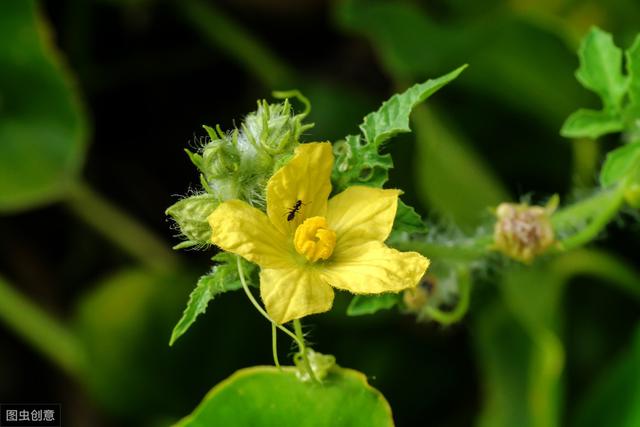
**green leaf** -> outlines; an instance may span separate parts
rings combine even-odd
[[[238,371],[212,389],[192,414],[180,421],[175,427],[239,426],[318,427],[348,426],[355,427],[392,427],[393,423],[390,407],[382,395],[368,384],[365,376],[361,373],[349,369],[334,367],[322,384],[303,382],[297,379],[294,368],[287,367],[281,370],[274,367],[253,367]]]
[[[410,132],[409,121],[410,114],[415,106],[422,102],[438,90],[458,77],[468,65],[464,65],[447,74],[435,79],[431,79],[421,84],[416,84],[402,93],[392,96],[389,100],[385,101],[377,111],[369,114],[365,117],[360,127],[367,143],[378,146],[390,138],[399,133]]]
[[[401,293],[384,293],[379,295],[356,295],[351,301],[347,309],[347,314],[350,316],[357,316],[373,314],[380,310],[389,309],[393,307],[399,303],[401,299]]]
[[[40,16],[34,1],[20,1],[0,3],[0,38],[8,42],[0,43],[0,212],[27,209],[62,197],[75,180],[82,166],[87,142],[87,122],[75,91],[75,87],[52,42],[47,24]]]
[[[613,427],[637,427],[640,423],[640,327],[636,327],[635,336],[631,345],[608,369],[604,376],[597,381],[592,389],[587,392],[586,396],[578,406],[574,427],[598,427],[602,426]]]
[[[627,88],[627,79],[622,73],[622,50],[614,45],[612,36],[597,27],[592,27],[590,31],[582,41],[578,53],[580,61],[580,66],[576,73],[576,77],[583,86],[597,93],[602,99],[605,109],[620,110],[621,103]]]
[[[427,233],[427,227],[422,218],[414,209],[413,207],[409,206],[399,199],[397,210],[393,226],[393,232],[420,233]]]
[[[189,372],[172,373],[176,370],[181,371],[184,363],[193,363],[198,353],[191,351],[187,355],[183,352],[169,349],[166,344],[166,335],[179,309],[179,301],[185,297],[191,275],[184,271],[169,275],[152,273],[137,269],[117,272],[92,285],[91,290],[77,302],[75,328],[86,350],[88,370],[82,379],[101,406],[110,413],[122,416],[141,417],[140,408],[145,408],[153,414],[174,413],[187,402],[182,396],[167,396],[166,390],[192,386],[194,382],[188,380]],[[207,356],[197,363],[202,363],[212,355],[210,347],[206,347]],[[198,350],[202,352],[206,349],[201,345]]]
[[[637,105],[640,105],[640,34],[639,34],[630,48],[626,52],[626,62],[627,72],[629,76],[629,95],[632,102]]]
[[[170,216],[175,220],[180,232],[187,240],[176,246],[175,249],[199,245],[210,245],[211,231],[208,221],[208,217],[218,205],[218,201],[213,195],[205,193],[181,199],[166,210],[165,214]]]
[[[456,87],[464,91],[465,99],[476,99],[478,105],[491,104],[500,101],[510,109],[517,108],[553,129],[569,114],[585,94],[572,75],[575,65],[564,40],[546,26],[536,25],[536,21],[503,13],[491,15],[491,19],[486,19],[486,11],[472,19],[465,19],[462,26],[459,17],[433,18],[425,12],[426,7],[416,2],[346,0],[339,2],[336,17],[338,24],[365,37],[370,41],[386,70],[397,79],[411,80],[456,66],[463,59],[471,65]]]
[[[608,153],[601,171],[600,178],[601,185],[605,187],[610,187],[631,174],[637,172],[640,165],[640,143],[631,143],[618,148]]]
[[[620,114],[607,111],[598,111],[586,109],[580,109],[570,115],[564,123],[560,132],[562,136],[569,138],[581,138],[585,137],[595,139],[603,135],[610,133],[619,132],[624,129],[624,124]]]
[[[212,271],[208,274],[201,277],[198,281],[196,287],[192,292],[186,307],[181,318],[173,329],[169,345],[173,345],[177,339],[183,335],[194,323],[199,315],[205,312],[209,302],[218,295],[225,292],[240,289],[242,286],[237,269],[236,260],[235,256],[225,253],[220,253],[214,257],[214,260],[221,263],[213,267]],[[241,258],[243,265],[243,270],[245,277],[249,277],[257,267]]]
[[[339,192],[352,185],[365,185],[373,187],[381,188],[388,179],[388,170],[394,166],[390,154],[379,154],[378,149],[374,144],[362,144],[360,136],[348,135],[345,140],[334,143],[333,150],[335,159],[332,174],[332,178],[333,188],[335,192]]]

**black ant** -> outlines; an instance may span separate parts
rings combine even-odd
[[[296,214],[304,204],[301,200],[297,200],[289,211],[287,215],[287,221],[292,221],[295,217]]]

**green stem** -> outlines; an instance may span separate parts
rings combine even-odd
[[[424,313],[429,317],[441,324],[445,325],[449,325],[460,321],[468,311],[470,301],[471,285],[470,275],[468,269],[464,269],[459,273],[460,296],[456,307],[450,311],[444,311],[432,306],[428,306],[424,309]]]
[[[624,201],[624,185],[619,185],[611,190],[604,190],[591,197],[576,203],[561,210],[552,216],[551,220],[555,230],[560,231],[564,228],[568,228],[580,223],[587,220],[588,224],[575,233],[561,240],[563,250],[570,250],[584,245],[597,237],[598,235],[615,216],[621,207]]]
[[[86,372],[86,360],[83,346],[74,334],[67,328],[16,290],[7,281],[0,277],[0,319],[19,336],[57,364],[68,373],[81,380]]]
[[[462,261],[471,261],[486,256],[493,241],[493,235],[481,235],[475,238],[462,241],[455,241],[448,243],[427,242],[418,240],[406,240],[399,238],[393,238],[388,241],[388,244],[401,251],[415,251],[433,259],[440,258],[454,259]]]
[[[176,256],[167,248],[167,244],[158,238],[124,212],[102,197],[85,184],[79,183],[73,187],[67,200],[67,205],[74,214],[91,226],[109,240],[150,268],[157,271],[168,271],[173,269],[178,263]]]
[[[279,369],[281,369],[281,366],[279,362],[277,346],[277,329],[275,323],[272,323],[272,350],[274,362],[275,366]]]
[[[173,4],[200,35],[212,45],[234,60],[258,78],[267,87],[272,88],[290,81],[294,73],[288,65],[270,51],[263,43],[230,17],[226,15],[220,10],[214,7],[212,3],[199,0],[177,1]]]
[[[316,382],[320,382],[316,376],[310,364],[308,356],[306,347],[304,341],[304,336],[302,330],[301,323],[299,319],[295,319],[293,322],[295,331],[298,338],[298,344],[300,353],[302,356],[305,367],[310,378]]]
[[[303,341],[302,344],[298,337],[288,329],[272,320],[266,311],[262,308],[253,295],[247,285],[243,270],[239,256],[237,256],[237,267],[241,283],[246,294],[253,306],[257,309],[259,313],[269,321],[273,325],[291,337],[295,341],[299,347],[304,345]]]

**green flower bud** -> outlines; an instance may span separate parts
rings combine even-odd
[[[201,194],[184,198],[177,202],[167,209],[165,213],[173,218],[177,225],[180,232],[186,239],[186,240],[174,248],[183,248],[193,246],[202,246],[210,244],[211,234],[211,230],[207,218],[211,214],[218,204],[217,200],[211,194]]]

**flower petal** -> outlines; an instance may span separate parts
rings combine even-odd
[[[337,235],[336,247],[342,249],[374,241],[383,242],[388,236],[391,231],[396,214],[398,197],[401,192],[398,190],[382,189],[360,186],[352,186],[328,201],[327,220],[329,227],[335,231]]]
[[[291,265],[290,256],[291,248],[287,238],[272,226],[268,218],[263,212],[239,200],[230,200],[219,205],[210,215],[208,221],[212,230],[211,242],[226,251],[234,253],[265,268],[282,268]]]
[[[261,296],[268,313],[273,320],[280,324],[312,314],[324,312],[331,309],[334,297],[334,292],[328,284],[322,280],[315,269],[295,267],[297,268],[273,269],[262,269],[260,273],[260,284]]]
[[[293,158],[270,178],[267,188],[267,212],[270,220],[281,233],[288,235],[293,233],[299,224],[309,217],[325,215],[328,197],[331,191],[331,184],[330,179],[333,163],[333,156],[331,143],[309,143],[300,145],[297,149]],[[292,212],[297,205],[297,209]]]
[[[396,292],[416,286],[424,274],[429,264],[429,260],[416,252],[400,252],[379,242],[370,242],[363,245],[352,247],[334,254],[331,262],[327,262],[321,272],[321,277],[328,282],[331,286],[358,294],[374,294],[386,292]]]

